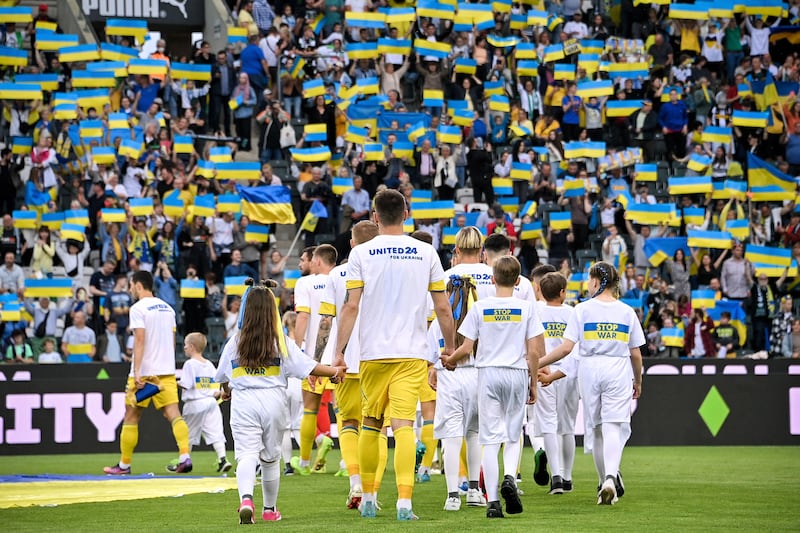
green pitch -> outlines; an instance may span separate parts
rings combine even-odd
[[[348,487],[346,478],[335,478],[332,474],[283,478],[278,504],[284,518],[280,523],[265,524],[258,520],[254,528],[291,531],[434,531],[438,533],[467,530],[521,531],[535,528],[540,531],[800,531],[800,507],[795,503],[800,487],[800,449],[787,447],[643,447],[626,449],[622,464],[627,493],[613,508],[596,506],[596,479],[591,457],[577,453],[574,477],[575,492],[553,497],[532,481],[532,451],[526,448],[523,467],[524,513],[501,520],[486,520],[483,509],[462,507],[461,512],[447,513],[441,510],[446,496],[443,476],[432,476],[431,482],[416,486],[413,508],[421,519],[412,525],[396,523],[394,510],[395,490],[391,462],[379,497],[384,509],[375,520],[364,520],[344,507]],[[156,498],[134,501],[7,509],[0,509],[0,522],[4,531],[85,531],[94,533],[112,531],[222,531],[238,525],[236,491],[219,494],[200,494],[174,498]],[[73,474],[96,474],[118,458],[112,455],[0,457],[0,475],[48,473]],[[164,473],[164,465],[173,457],[169,454],[136,454],[133,473]],[[212,452],[194,453],[195,475],[215,475]],[[338,463],[336,450],[329,455],[330,465]],[[254,498],[257,506],[261,503],[260,487]],[[2,488],[13,491],[13,483]]]

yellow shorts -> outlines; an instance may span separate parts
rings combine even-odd
[[[338,418],[343,421],[352,420],[361,421],[362,415],[362,401],[360,379],[359,374],[347,374],[345,380],[341,383],[336,385],[335,400],[338,411]]]
[[[420,390],[420,396],[419,401],[422,403],[436,401],[436,391],[431,388],[429,383],[427,379],[426,379]]]
[[[161,409],[167,405],[176,404],[179,402],[176,379],[175,375],[157,376],[155,380],[148,377],[142,378],[146,381],[150,381],[161,386],[161,391],[155,395],[141,402],[135,403],[135,396],[136,388],[133,376],[128,378],[126,388],[126,403],[144,408],[148,407],[152,401],[156,409]]]
[[[325,377],[317,377],[316,380],[315,387],[312,389],[309,384],[308,379],[304,379],[302,382],[302,390],[306,392],[310,392],[318,395],[322,395],[327,388],[333,390],[336,385],[330,382],[329,378]]]
[[[381,419],[387,416],[393,419],[413,421],[416,417],[416,409],[422,385],[426,382],[428,373],[427,362],[421,359],[385,359],[373,361],[362,361],[360,367],[361,387],[363,399],[363,407],[362,412],[365,417]]]

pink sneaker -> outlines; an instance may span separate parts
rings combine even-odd
[[[104,467],[104,473],[110,475],[131,475],[131,470],[130,466],[126,468],[121,468],[119,464],[109,467]]]
[[[242,500],[238,512],[239,514],[240,524],[255,524],[254,515],[254,506],[252,500],[248,498]]]
[[[281,521],[282,517],[280,512],[276,510],[265,510],[262,515],[262,519],[265,521]]]

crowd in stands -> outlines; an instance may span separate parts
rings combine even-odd
[[[510,237],[526,276],[537,264],[551,263],[569,279],[569,301],[584,299],[587,265],[601,259],[619,265],[622,297],[639,311],[649,332],[647,353],[652,356],[724,357],[754,352],[776,357],[797,357],[800,352],[800,273],[800,208],[795,200],[800,164],[800,2],[761,2],[743,11],[729,2],[710,12],[701,4],[613,3],[582,0],[474,3],[319,0],[299,2],[229,1],[237,26],[228,29],[228,46],[214,51],[206,40],[193,44],[191,54],[173,54],[169,35],[162,35],[150,57],[135,60],[145,40],[140,28],[107,30],[95,51],[77,50],[42,6],[28,23],[2,21],[0,52],[3,148],[0,154],[2,349],[6,362],[129,361],[131,350],[127,329],[129,275],[142,268],[155,273],[157,295],[178,309],[181,333],[214,329],[223,340],[234,332],[238,300],[225,278],[286,278],[280,306],[291,309],[293,271],[276,245],[274,220],[251,220],[230,197],[239,185],[290,188],[298,222],[317,201],[329,212],[305,237],[306,246],[331,241],[346,258],[351,224],[369,218],[371,197],[382,188],[398,188],[409,200],[409,230],[428,231],[447,268],[455,229],[468,224]],[[26,289],[27,279],[71,279],[71,297],[57,300]],[[227,171],[246,168],[244,179]]]

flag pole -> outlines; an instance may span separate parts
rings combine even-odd
[[[291,255],[298,241],[300,236],[303,232],[302,226],[297,232],[283,260],[285,262]]]

